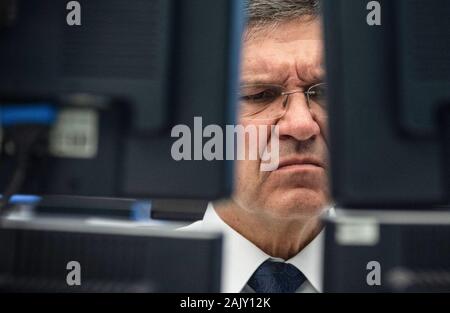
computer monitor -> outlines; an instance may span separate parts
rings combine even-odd
[[[448,110],[450,99],[450,44],[448,39],[450,3],[444,0],[423,1],[419,0],[369,1],[323,0],[324,22],[326,45],[327,78],[329,85],[329,113],[332,179],[333,195],[338,206],[359,209],[405,208],[410,210],[428,208],[448,204],[450,178],[447,174],[450,154],[444,152],[450,146]],[[448,120],[443,122],[439,118],[444,113]]]
[[[325,218],[324,275],[324,292],[448,292],[450,288],[448,254],[450,235],[448,204],[450,194],[449,155],[450,141],[450,47],[448,38],[450,2],[438,0],[422,1],[418,0],[368,1],[323,0],[327,76],[329,87],[328,93],[332,193],[338,209],[336,216]]]
[[[181,0],[137,0],[132,3],[120,0],[80,0],[80,25],[69,23],[69,15],[74,9],[61,0],[14,0],[5,2],[9,7],[1,12],[11,12],[0,30],[0,100],[2,128],[2,167],[0,175],[0,190],[4,191],[14,176],[15,162],[18,152],[13,140],[17,123],[41,122],[47,135],[41,138],[40,146],[28,160],[26,178],[21,188],[13,191],[28,194],[136,198],[169,198],[211,200],[228,196],[232,189],[232,162],[226,160],[208,161],[204,159],[192,161],[176,161],[171,154],[172,145],[180,138],[172,136],[171,129],[177,125],[189,125],[194,138],[194,117],[201,117],[203,127],[210,125],[233,125],[235,118],[235,103],[237,98],[239,49],[243,22],[242,0]],[[224,140],[223,152],[227,148]]]
[[[83,224],[71,219],[55,221],[34,219],[30,220],[20,220],[2,219],[0,230],[0,292],[81,292],[96,293],[125,292],[140,293],[159,292],[181,292],[188,293],[221,292],[221,269],[222,239],[221,234],[175,231],[159,228],[128,226],[95,225]]]
[[[24,216],[32,216],[50,218],[73,218],[81,220],[86,219],[97,218],[107,220],[111,220],[158,223],[170,223],[180,221],[186,222],[195,221],[202,219],[208,205],[208,201],[204,200],[174,199],[160,199],[146,200],[119,198],[85,197],[75,196],[66,196],[48,195],[43,197],[26,195],[13,195],[9,202],[14,209],[10,213],[14,215]]]
[[[325,221],[325,236],[323,288],[325,292],[363,292],[367,293],[380,292],[450,292],[450,252],[448,248],[450,244],[450,212],[428,211],[407,212],[403,211],[389,212],[377,210],[356,213],[350,210],[346,212],[341,212],[334,218],[327,217]]]

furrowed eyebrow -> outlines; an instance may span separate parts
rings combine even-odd
[[[261,69],[255,70],[247,70],[241,74],[241,85],[265,84],[280,85],[285,81],[287,77],[285,72],[281,72],[273,68],[271,69],[267,68],[267,71],[262,71]]]
[[[307,86],[310,85],[323,82],[325,78],[325,73],[324,69],[320,67],[305,66],[300,69],[297,69],[297,74],[295,78],[289,77],[284,77],[281,75],[255,75],[260,77],[253,78],[252,80],[251,75],[247,75],[241,80],[240,85],[254,85],[258,84],[267,85],[272,85],[285,86],[290,80],[294,80],[298,81],[299,85]]]
[[[256,81],[245,81],[241,82],[240,86],[242,87],[245,86],[262,85],[266,85],[280,86],[282,87],[282,84],[271,82],[264,81],[258,80],[254,80]]]
[[[319,83],[324,81],[325,77],[325,68],[324,68],[322,63],[321,63],[317,65],[306,65],[298,67],[297,68],[297,74],[301,81],[302,81],[306,83]]]

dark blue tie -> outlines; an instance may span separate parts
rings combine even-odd
[[[248,282],[248,285],[257,293],[293,293],[306,281],[306,277],[294,266],[290,264],[271,261],[269,260],[265,262],[257,269]]]

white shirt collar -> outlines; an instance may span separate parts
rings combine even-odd
[[[225,223],[218,215],[210,203],[202,221],[197,222],[183,229],[184,230],[221,231],[224,236],[222,275],[222,291],[226,293],[236,293],[241,291],[247,283],[250,278],[259,266],[268,259],[273,257],[268,255]],[[322,266],[323,230],[311,243],[295,256],[286,262],[291,264],[298,268],[305,276],[314,289],[320,292],[322,291]]]

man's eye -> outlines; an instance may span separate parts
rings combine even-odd
[[[254,93],[249,95],[245,95],[241,97],[241,100],[246,102],[255,103],[265,103],[273,101],[278,97],[278,93],[272,90],[265,90],[263,91],[258,93]]]
[[[321,105],[325,105],[326,103],[327,93],[327,89],[326,85],[318,85],[320,86],[316,86],[310,89],[307,93],[310,100],[315,102]]]

